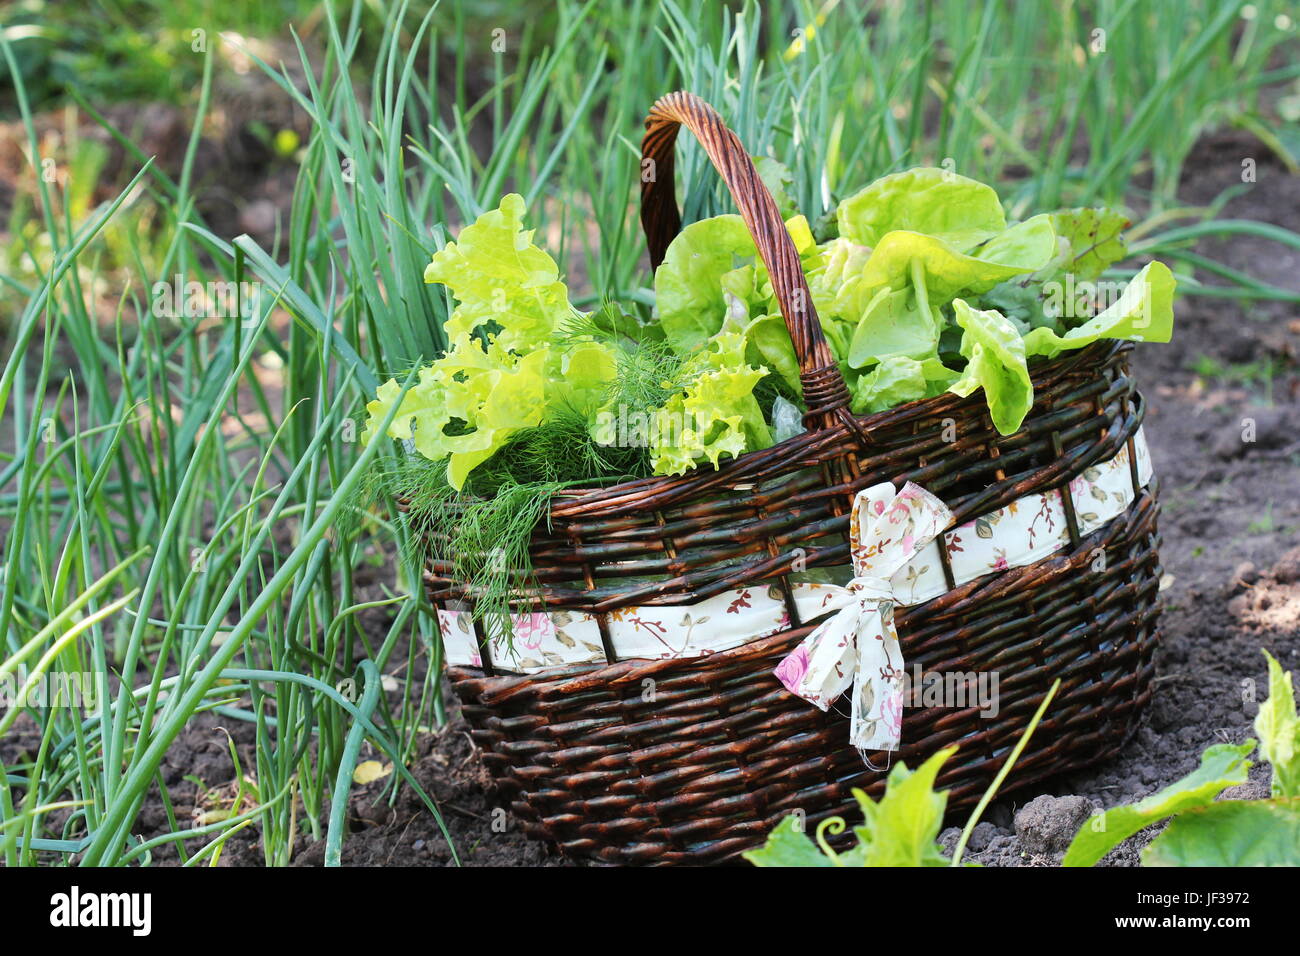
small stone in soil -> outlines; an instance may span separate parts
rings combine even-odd
[[[1083,823],[1093,813],[1093,806],[1087,798],[1077,795],[1058,797],[1045,794],[1033,799],[1016,813],[1014,822],[1016,833],[1025,849],[1031,853],[1042,855],[1062,853],[1066,850]]]
[[[1270,575],[1278,584],[1289,584],[1300,581],[1300,546],[1286,552],[1271,568]]]
[[[1221,459],[1229,460],[1246,455],[1254,449],[1275,449],[1287,446],[1291,442],[1293,433],[1288,410],[1283,408],[1258,408],[1252,407],[1244,410],[1240,419],[1231,423],[1225,430],[1220,431],[1214,445],[1214,454]],[[1248,418],[1251,422],[1252,442],[1245,439],[1246,427],[1243,423]]]

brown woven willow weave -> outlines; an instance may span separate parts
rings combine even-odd
[[[854,811],[851,787],[879,793],[885,781],[850,745],[844,706],[824,713],[784,689],[771,671],[817,622],[800,620],[788,577],[794,567],[848,566],[848,511],[855,492],[882,481],[916,482],[945,501],[960,524],[1032,493],[1061,488],[1085,469],[1117,455],[1131,441],[1145,410],[1127,370],[1128,346],[1102,342],[1032,369],[1036,403],[1018,433],[1001,437],[992,425],[982,396],[945,395],[860,418],[849,413],[847,388],[830,355],[789,234],[744,149],[712,109],[691,94],[674,93],[657,102],[648,118],[642,153],[654,175],[643,188],[643,221],[655,267],[681,224],[673,195],[673,145],[680,124],[692,130],[722,175],[766,263],[801,364],[808,431],[781,444],[708,469],[564,495],[553,503],[549,529],[538,526],[531,549],[538,591],[526,607],[581,610],[596,615],[609,663],[565,666],[526,676],[455,665],[448,673],[485,760],[527,832],[573,855],[611,863],[707,863],[725,861],[754,846],[788,813],[801,810],[811,820]],[[1123,514],[1083,538],[1068,494],[1063,495],[1071,546],[1034,565],[988,575],[896,615],[904,658],[928,671],[999,672],[1000,708],[996,717],[981,717],[976,708],[915,708],[904,713],[900,759],[914,766],[943,746],[961,745],[938,779],[956,808],[977,800],[1057,677],[1063,686],[1003,791],[1104,758],[1122,744],[1150,696],[1160,574],[1154,481]],[[784,595],[792,629],[730,650],[688,660],[615,660],[606,615],[627,606],[693,604],[738,586],[773,585]],[[425,574],[429,595],[437,607],[473,605],[474,586],[450,579],[447,565],[433,561]],[[871,764],[885,766],[891,755],[874,754]]]

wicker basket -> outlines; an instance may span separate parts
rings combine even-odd
[[[796,560],[811,568],[848,564],[848,510],[857,491],[881,481],[914,481],[945,501],[959,524],[1041,491],[1062,494],[1070,546],[1035,564],[989,574],[896,614],[903,654],[929,671],[999,671],[1000,713],[990,720],[971,708],[910,708],[903,718],[900,758],[912,766],[946,744],[961,744],[939,777],[954,808],[976,801],[1058,676],[1063,687],[1002,792],[1105,758],[1123,743],[1150,695],[1159,611],[1155,483],[1139,490],[1125,512],[1083,536],[1066,488],[1073,478],[1131,446],[1145,409],[1127,370],[1128,346],[1103,342],[1032,369],[1036,404],[1015,435],[997,434],[980,393],[965,399],[949,394],[860,418],[849,413],[849,395],[825,341],[792,243],[745,150],[712,109],[689,93],[661,98],[647,118],[643,152],[658,174],[643,187],[643,221],[654,267],[681,225],[673,194],[673,146],[680,124],[692,130],[723,177],[763,256],[801,363],[807,432],[773,447],[677,478],[653,478],[567,495],[553,504],[550,528],[536,532],[531,550],[544,607],[592,613],[599,623],[607,661],[514,675],[485,667],[451,666],[448,674],[486,762],[528,833],[572,855],[610,863],[714,863],[754,847],[785,814],[799,809],[811,820],[854,812],[852,787],[878,794],[885,780],[848,744],[847,719],[833,708],[825,714],[782,688],[772,669],[818,622],[801,621],[788,580]],[[791,628],[726,651],[689,659],[616,660],[607,616],[629,605],[691,605],[738,587],[762,584],[785,594]],[[473,590],[433,562],[425,580],[436,607],[473,601]],[[645,679],[655,681],[653,700],[642,699]]]

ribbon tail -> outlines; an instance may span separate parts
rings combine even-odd
[[[902,660],[891,607],[874,613],[860,637],[860,654],[858,670],[855,675],[853,701],[851,709],[851,742],[857,749],[892,751],[899,749],[901,734],[902,700]]]
[[[790,692],[824,710],[851,685],[858,670],[858,634],[862,612],[858,603],[846,606],[810,634],[778,664],[773,673]]]

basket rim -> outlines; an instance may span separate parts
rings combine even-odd
[[[687,483],[698,482],[702,476],[710,478],[709,484],[729,488],[727,479],[731,472],[743,472],[748,462],[758,455],[769,456],[782,452],[794,457],[836,435],[833,429],[802,432],[782,442],[726,460],[711,471],[693,470],[681,475],[653,476],[606,485],[566,488],[555,493],[552,504],[562,502],[566,512],[587,503],[595,503],[613,495],[633,492],[649,496]],[[876,428],[939,415],[944,410],[967,399],[945,391],[938,396],[910,401],[876,413],[852,416],[867,435]],[[1030,366],[1029,373],[1035,388],[1035,406],[1040,382],[1068,371],[1085,362],[1102,362],[1116,352],[1132,349],[1133,342],[1103,339],[1078,350],[1070,351]]]

